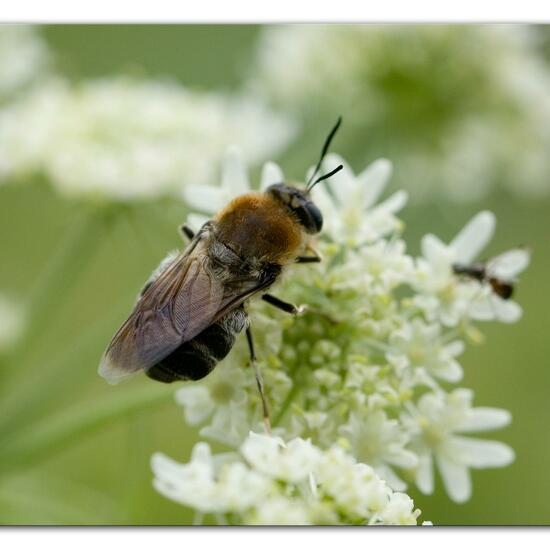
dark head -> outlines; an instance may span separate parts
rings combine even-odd
[[[290,212],[295,216],[301,225],[308,234],[315,234],[321,231],[323,223],[322,215],[318,207],[311,200],[306,190],[302,190],[285,183],[280,183],[269,186],[265,192],[270,195],[285,205]]]
[[[274,184],[267,188],[266,192],[284,204],[298,220],[301,225],[308,234],[315,234],[321,231],[323,223],[323,218],[319,209],[312,201],[309,196],[310,192],[317,183],[327,179],[342,169],[343,165],[340,165],[328,173],[316,178],[329,147],[332,140],[342,122],[342,118],[340,116],[327,137],[323,146],[319,160],[306,185],[305,189],[299,189],[291,185],[284,183]]]

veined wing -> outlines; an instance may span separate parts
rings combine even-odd
[[[172,261],[149,286],[138,301],[132,313],[113,338],[100,363],[99,373],[110,382],[116,382],[138,371],[150,368],[176,349],[183,343],[190,340],[226,313],[242,304],[246,299],[274,282],[276,274],[269,274],[260,278],[240,275],[233,280],[217,275],[211,267],[208,252],[210,236],[198,234],[187,250]]]

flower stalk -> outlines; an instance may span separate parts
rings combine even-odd
[[[117,213],[109,207],[100,206],[88,209],[83,216],[79,218],[70,230],[58,249],[49,261],[45,269],[37,279],[34,287],[29,293],[26,305],[26,324],[17,344],[9,351],[9,355],[6,361],[9,365],[15,361],[19,363],[24,362],[35,346],[28,346],[29,342],[35,343],[47,333],[47,328],[56,312],[69,296],[72,289],[77,282],[80,276],[95,256],[95,252],[104,241],[104,236],[113,222]]]

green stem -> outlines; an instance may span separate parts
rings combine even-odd
[[[290,373],[289,374],[293,383],[292,387],[288,393],[281,407],[278,411],[272,422],[273,427],[277,426],[281,421],[286,413],[291,404],[300,391],[300,384],[297,383],[296,378],[296,374],[302,369],[297,368]]]
[[[29,378],[27,374],[14,379],[5,389],[5,394],[0,401],[0,437],[4,438],[10,432],[23,429],[26,424],[32,422],[52,404],[64,395],[73,391],[76,383],[81,377],[81,371],[75,367],[75,357],[89,357],[97,347],[98,340],[105,339],[109,336],[105,328],[113,325],[120,316],[116,307],[116,314],[100,318],[83,333],[78,336],[72,343],[42,365],[40,371]]]
[[[172,398],[173,390],[170,386],[147,384],[141,387],[132,387],[122,391],[118,387],[102,399],[81,403],[71,409],[61,411],[55,416],[46,418],[41,422],[4,440],[0,452],[0,461],[3,473],[41,461],[63,448],[79,441],[86,435],[96,432],[106,425],[154,406]]]
[[[102,242],[102,234],[111,219],[112,210],[102,207],[96,207],[81,217],[74,228],[68,229],[68,234],[29,294],[27,302],[27,323],[24,334],[17,345],[11,350],[6,363],[13,364],[16,360],[20,365],[35,347],[35,342],[46,330],[51,321],[52,315],[57,311],[84,270],[89,263],[98,247]]]

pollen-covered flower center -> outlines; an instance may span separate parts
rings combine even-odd
[[[409,357],[411,361],[414,365],[424,365],[426,358],[426,350],[423,346],[419,345],[413,345],[409,350]]]
[[[356,448],[357,457],[360,461],[368,464],[372,463],[382,455],[383,449],[380,443],[380,439],[375,437],[362,437],[358,442]]]
[[[436,447],[444,441],[447,436],[446,432],[438,426],[431,424],[426,418],[422,418],[419,423],[422,428],[423,439],[428,446],[433,448]]]
[[[447,304],[452,304],[455,299],[456,295],[456,287],[455,282],[451,281],[439,290],[438,295],[442,303]]]
[[[354,207],[349,207],[345,209],[345,218],[350,227],[353,228],[360,226],[361,222],[364,217],[364,212],[362,212],[360,208]]]

